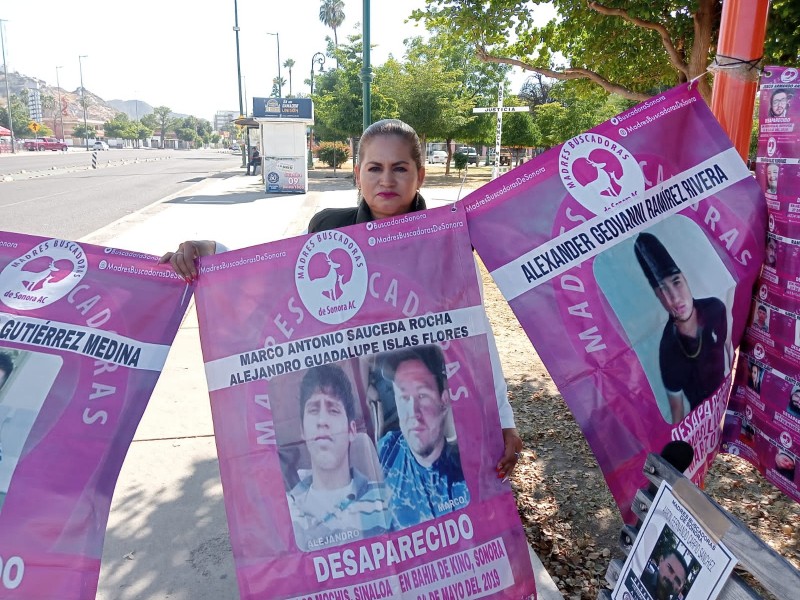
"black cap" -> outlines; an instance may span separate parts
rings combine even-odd
[[[641,233],[637,238],[634,245],[636,257],[652,288],[656,288],[664,278],[681,273],[681,271],[676,264],[664,246],[654,235],[647,233]]]

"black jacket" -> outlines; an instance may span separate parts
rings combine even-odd
[[[375,219],[363,198],[361,198],[357,206],[348,208],[336,208],[324,209],[313,216],[310,221],[308,227],[308,233],[313,233],[335,229],[351,225],[373,221]],[[415,212],[427,209],[424,198],[417,192],[413,201],[409,212]]]

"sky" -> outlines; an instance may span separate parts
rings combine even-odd
[[[49,85],[56,85],[56,76],[62,89],[73,91],[80,86],[81,63],[85,88],[104,99],[141,100],[153,106],[167,106],[176,112],[212,120],[216,110],[239,110],[233,0],[136,0],[129,2],[103,0],[0,0],[7,70],[43,80]],[[252,107],[252,97],[269,97],[278,68],[278,37],[280,45],[281,76],[287,81],[283,94],[288,94],[288,72],[281,64],[290,58],[296,62],[292,72],[292,93],[307,93],[313,54],[327,50],[326,36],[333,37],[333,32],[319,21],[320,0],[238,0],[239,46],[243,93],[248,107]],[[404,55],[403,39],[426,33],[422,27],[406,20],[414,9],[424,7],[425,0],[371,0],[371,65],[383,64],[390,54],[400,58]],[[345,21],[337,32],[340,44],[351,34],[361,32],[363,0],[344,0]],[[511,77],[515,91],[526,77],[518,69]],[[334,60],[326,56],[326,69],[335,66]]]

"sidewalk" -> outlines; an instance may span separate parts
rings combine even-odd
[[[239,596],[224,507],[207,389],[197,329],[196,315],[193,302],[180,328],[160,378],[131,445],[115,489],[106,535],[97,600],[236,600]],[[354,205],[356,193],[346,175],[334,180],[317,175],[306,195],[264,195],[261,177],[245,177],[238,168],[206,180],[96,232],[81,241],[162,255],[185,239],[217,239],[234,249],[302,233],[310,217],[321,208]],[[539,598],[546,600],[562,600],[562,596],[536,556],[531,552]],[[457,199],[458,187],[421,190],[434,206]]]

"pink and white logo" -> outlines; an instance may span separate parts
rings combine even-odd
[[[596,214],[601,214],[630,200],[635,200],[641,197],[645,189],[645,179],[641,168],[631,153],[619,143],[604,136],[591,133],[585,133],[566,141],[560,150],[559,171],[562,182],[569,193],[586,208]]]
[[[295,280],[300,297],[310,314],[323,323],[332,324],[340,324],[347,321],[355,315],[363,304],[367,291],[368,275],[363,253],[354,240],[340,231],[328,231],[318,233],[308,239],[298,257],[295,268]]]
[[[751,421],[753,417],[753,412],[752,407],[748,405],[748,406],[745,407],[745,415],[749,422],[750,421]]]
[[[790,83],[797,79],[798,75],[798,70],[794,68],[786,68],[781,74],[780,78],[782,83]]]
[[[765,354],[765,350],[762,344],[757,342],[754,346],[753,350],[753,354],[756,359],[761,360],[764,358]]]
[[[774,216],[771,212],[768,218],[768,225],[769,231],[773,232],[775,229],[775,221]]]
[[[785,449],[789,449],[793,446],[791,435],[785,431],[781,431],[779,438],[781,444]]]
[[[777,140],[773,137],[769,137],[767,141],[767,154],[770,158],[774,155],[777,149]]]
[[[768,287],[766,284],[762,284],[759,289],[759,298],[762,300],[766,300],[768,297]]]
[[[77,286],[87,271],[87,257],[79,245],[71,241],[51,239],[43,242],[20,257],[10,262],[0,273],[0,300],[8,307],[19,310],[34,310],[51,304],[61,299]]]

